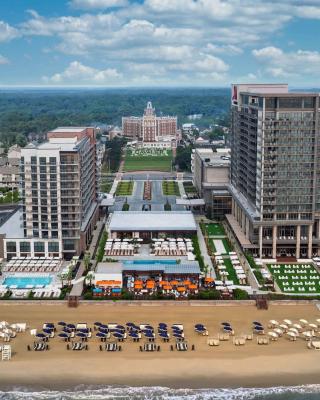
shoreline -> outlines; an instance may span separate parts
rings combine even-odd
[[[320,312],[314,303],[304,304],[289,307],[285,305],[270,305],[269,310],[257,310],[253,305],[225,306],[194,306],[182,305],[178,307],[160,306],[156,308],[131,305],[130,307],[106,307],[102,304],[84,305],[74,309],[54,303],[48,307],[43,304],[26,304],[7,307],[0,303],[0,318],[11,323],[26,322],[30,328],[40,329],[44,322],[56,322],[62,320],[70,322],[87,322],[91,327],[94,321],[125,323],[127,321],[156,324],[161,321],[171,323],[180,323],[184,325],[187,340],[190,345],[195,344],[196,350],[183,353],[170,351],[168,343],[157,342],[161,345],[161,351],[154,353],[139,353],[139,343],[123,342],[123,352],[108,353],[99,351],[99,341],[94,337],[89,340],[89,350],[77,352],[66,350],[66,344],[57,338],[49,340],[50,350],[46,352],[28,352],[26,346],[34,341],[29,332],[21,333],[11,342],[13,353],[12,361],[0,362],[0,390],[10,391],[18,387],[32,390],[73,390],[81,385],[99,387],[113,386],[152,387],[158,386],[177,389],[260,388],[320,384],[320,373],[319,352],[307,349],[306,343],[302,338],[293,343],[284,338],[267,346],[259,346],[254,339],[241,347],[233,346],[232,341],[221,342],[219,347],[209,347],[206,342],[208,337],[198,336],[193,329],[194,323],[203,322],[209,330],[209,337],[218,332],[221,321],[230,321],[236,330],[236,334],[249,333],[252,321],[257,320],[266,325],[271,318],[282,320],[286,318],[296,321],[302,318],[312,321],[320,317]]]

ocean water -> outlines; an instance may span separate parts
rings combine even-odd
[[[59,391],[33,391],[29,389],[15,388],[10,391],[0,391],[0,399],[11,400],[25,400],[29,399],[42,400],[147,400],[316,400],[320,399],[320,385],[305,385],[307,386],[263,388],[214,389],[171,389],[163,387],[123,387],[107,386],[101,387],[79,386],[73,390]]]

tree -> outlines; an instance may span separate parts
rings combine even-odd
[[[25,136],[26,135],[20,134],[18,134],[15,139],[16,143],[21,147],[25,147],[27,144],[27,140]]]
[[[84,261],[85,270],[88,271],[90,267],[90,264],[91,256],[89,251],[86,251],[84,255],[83,261]]]
[[[87,273],[85,280],[87,285],[89,282],[89,286],[92,286],[92,282],[95,278],[95,275],[93,271],[89,271],[88,274]]]
[[[191,156],[192,150],[191,146],[185,147],[179,146],[178,148],[177,146],[177,151],[175,160],[175,164],[178,165],[178,166],[180,170],[184,170],[191,171]]]

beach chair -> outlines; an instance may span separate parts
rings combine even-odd
[[[220,344],[220,340],[218,339],[210,338],[212,339],[208,339],[207,344],[210,346],[219,346]]]
[[[179,351],[186,351],[188,350],[188,346],[186,342],[184,341],[182,342],[177,342],[176,345],[176,349]]]

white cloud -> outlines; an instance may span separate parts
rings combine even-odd
[[[5,22],[4,21],[0,21],[0,42],[9,41],[19,36],[19,33],[17,29],[11,26]]]
[[[265,71],[272,76],[276,78],[282,78],[294,76],[298,77],[299,76],[309,75],[318,78],[320,69],[320,52],[314,51],[299,50],[294,52],[285,52],[279,48],[271,46],[252,51],[255,58],[262,64]]]
[[[127,0],[73,0],[69,3],[73,8],[86,9],[105,9],[113,7],[123,7],[129,4]]]
[[[248,64],[244,67],[239,63],[240,68],[239,75],[255,79],[262,78],[262,72],[266,72],[271,76],[277,77],[295,74],[293,64],[300,66],[301,54],[287,53],[273,46],[263,47],[292,20],[305,19],[320,19],[320,0],[139,0],[67,0],[73,9],[85,10],[70,15],[60,16],[43,16],[31,9],[26,21],[15,28],[6,26],[15,30],[10,35],[21,35],[25,37],[40,36],[51,37],[46,42],[46,48],[42,50],[55,56],[59,53],[73,57],[81,66],[94,65],[92,60],[97,60],[109,66],[111,70],[121,71],[126,79],[135,82],[142,76],[144,81],[155,79],[160,80],[191,82],[196,78],[203,82],[229,80],[228,74],[237,73],[237,59],[243,54],[248,55]],[[254,76],[250,76],[252,60],[249,55],[254,47],[253,58],[262,63],[259,74],[255,65]],[[55,74],[57,79],[68,79],[68,67],[65,71]],[[234,68],[228,63],[232,55]],[[0,42],[3,28],[0,21]],[[310,60],[311,66],[316,65],[316,61]],[[270,57],[274,60],[272,64],[267,61]],[[304,57],[311,58],[311,54],[304,54]],[[288,35],[283,39],[288,43]]]
[[[120,78],[121,78],[121,75],[116,69],[110,68],[103,70],[99,70],[95,68],[87,66],[83,64],[78,61],[72,61],[69,65],[63,72],[54,74],[53,76],[49,77],[44,76],[42,81],[49,83],[62,84],[66,83],[77,84],[81,84],[85,83],[90,84],[112,84]]]
[[[223,54],[231,56],[232,55],[238,55],[243,53],[243,49],[238,46],[232,45],[231,44],[227,45],[217,45],[209,43],[208,43],[205,49],[208,53],[219,54]]]
[[[9,60],[5,57],[0,54],[0,65],[7,64],[9,64]]]

